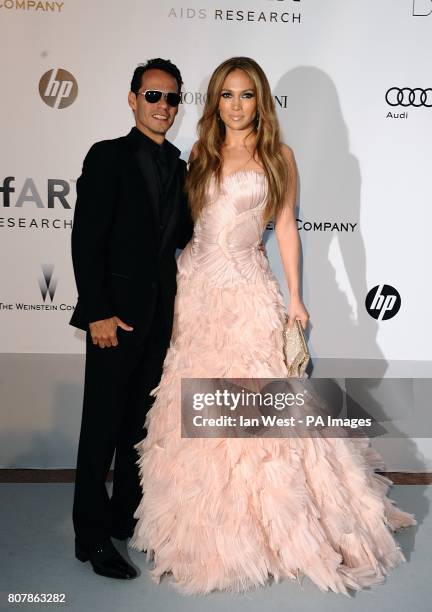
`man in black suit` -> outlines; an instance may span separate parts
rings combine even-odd
[[[138,573],[116,550],[110,538],[126,539],[132,535],[136,521],[133,516],[141,497],[136,451],[133,446],[145,437],[144,420],[151,403],[149,392],[158,384],[171,334],[176,283],[175,249],[184,247],[191,237],[192,225],[184,192],[186,165],[179,157],[180,151],[164,138],[177,114],[182,81],[179,69],[169,61],[157,58],[138,67],[134,72],[128,102],[134,113],[136,125],[127,136],[94,144],[85,158],[82,173],[77,182],[77,198],[72,235],[72,257],[79,298],[70,324],[87,331],[84,400],[77,464],[73,513],[76,557],[82,561],[90,560],[95,573],[116,578],[134,578]],[[112,498],[108,496],[105,482],[115,452],[115,462]]]

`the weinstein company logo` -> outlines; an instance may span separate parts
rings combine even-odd
[[[17,311],[21,311],[25,312],[32,311],[73,311],[75,307],[71,304],[61,303],[53,303],[57,285],[57,279],[54,275],[54,264],[45,264],[41,266],[42,270],[42,277],[39,277],[38,282],[43,302],[34,303],[12,302],[0,301],[0,316],[4,315],[8,312]]]
[[[366,308],[370,316],[378,320],[386,320],[395,316],[399,310],[401,305],[401,298],[399,293],[393,286],[382,284],[371,289],[368,293],[365,302]]]
[[[432,0],[413,0],[413,4],[412,13],[413,16],[420,16],[424,17],[428,16],[432,14]]]
[[[78,94],[78,85],[74,76],[69,72],[60,68],[48,70],[41,78],[39,84],[39,92],[42,99],[48,106],[57,109],[63,109],[73,104]]]
[[[39,285],[44,303],[46,300],[48,294],[52,302],[53,301],[57,285],[57,280],[53,276],[54,269],[54,265],[50,264],[42,265],[42,270],[43,276],[39,280]]]
[[[64,2],[43,1],[37,0],[4,0],[0,2],[0,9],[19,10],[32,12],[30,11],[45,13],[61,12],[64,7]]]
[[[325,221],[321,220],[307,221],[298,218],[296,218],[298,231],[302,230],[308,232],[333,232],[352,233],[357,231],[358,222],[342,221]],[[266,230],[274,230],[274,222],[272,221],[266,225]]]

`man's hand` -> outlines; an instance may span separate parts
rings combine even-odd
[[[122,320],[115,316],[108,319],[101,320],[92,322],[89,324],[89,328],[93,344],[97,345],[101,348],[110,347],[114,347],[118,345],[117,332],[117,327],[121,327],[124,331],[133,331],[132,327],[125,324]]]

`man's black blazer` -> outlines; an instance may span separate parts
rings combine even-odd
[[[142,135],[135,127],[127,136],[93,144],[84,161],[82,173],[77,182],[77,196],[72,234],[72,258],[78,294],[78,300],[70,324],[87,331],[90,322],[116,316],[132,326],[139,335],[146,335],[153,319],[159,288],[167,324],[171,330],[176,289],[176,271],[175,250],[185,246],[192,236],[192,223],[184,190],[186,163],[179,158],[180,151],[166,140],[165,144],[170,174],[165,192],[169,201],[163,204],[168,207],[162,224],[159,212],[160,189],[155,167],[149,149],[142,146]]]

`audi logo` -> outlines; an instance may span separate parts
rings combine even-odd
[[[417,107],[432,107],[432,88],[420,89],[422,88],[413,88],[413,89],[406,87],[401,88],[393,87],[388,89],[385,96],[386,102],[391,106],[401,106],[406,107],[410,106]]]

